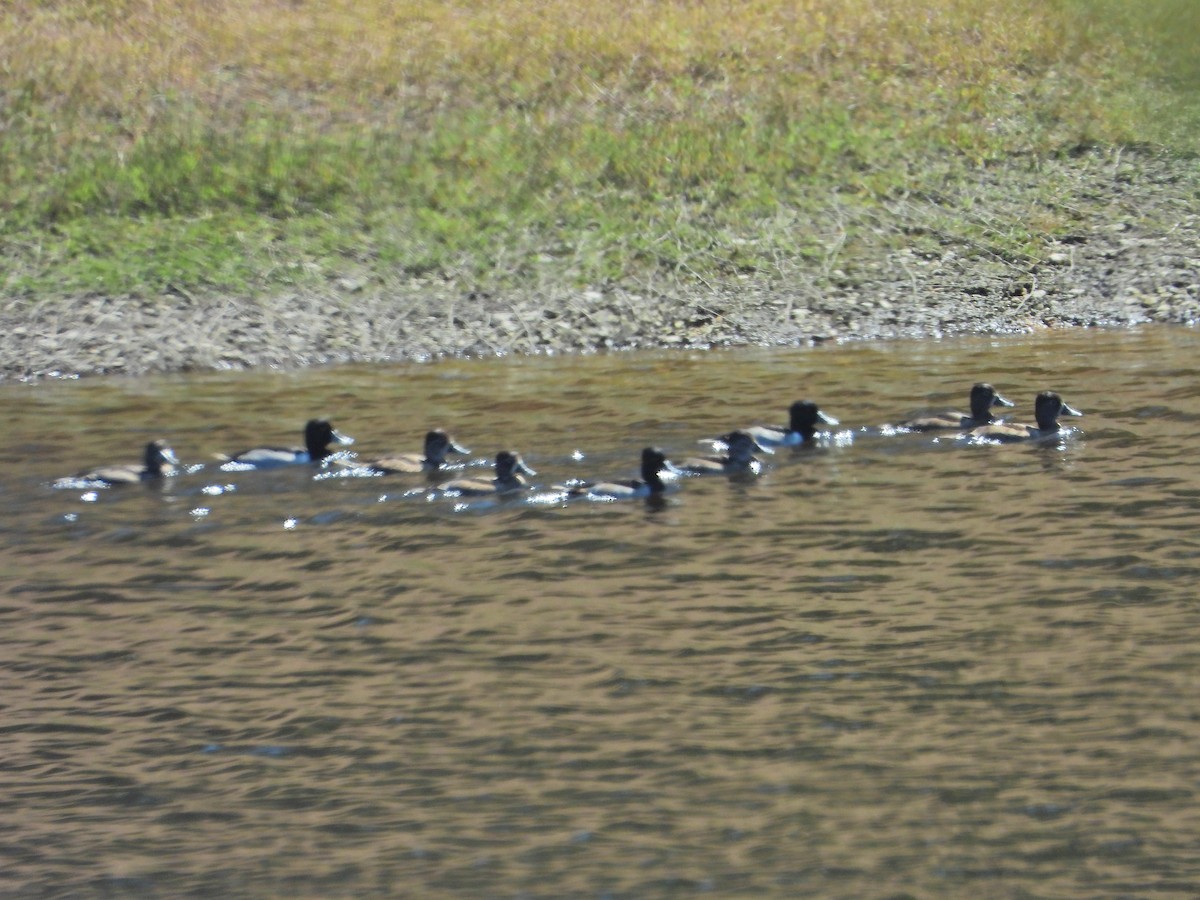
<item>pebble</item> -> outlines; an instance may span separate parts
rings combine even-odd
[[[1200,216],[1186,214],[1180,203],[1198,193],[1194,163],[1143,152],[1136,155],[1139,177],[1125,181],[1100,174],[1111,159],[1101,152],[1075,160],[1042,160],[1038,178],[1087,188],[1078,205],[1085,214],[1073,229],[1068,253],[1058,244],[1042,263],[946,238],[942,246],[903,247],[903,222],[889,222],[879,208],[861,215],[828,201],[863,239],[822,260],[786,259],[762,277],[694,282],[663,272],[583,289],[536,277],[528,287],[502,290],[493,285],[369,273],[335,279],[321,293],[254,297],[210,296],[191,286],[150,297],[13,298],[0,301],[0,378],[121,371],[133,374],[180,369],[307,365],[313,361],[422,359],[447,355],[689,345],[697,340],[728,345],[820,343],[839,338],[881,338],[901,333],[908,337],[1014,331],[1026,324],[1032,307],[1054,310],[1056,321],[1084,323],[1145,320],[1188,321],[1197,315]],[[992,186],[1022,191],[1020,180],[1000,172]],[[980,209],[979,220],[1004,216],[1005,210]],[[1115,208],[1128,218],[1105,221]]]

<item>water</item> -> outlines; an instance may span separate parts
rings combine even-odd
[[[779,350],[526,359],[6,386],[1,569],[0,894],[15,896],[563,896],[1078,897],[1200,894],[1200,719],[1194,698],[1200,678],[1200,478],[1193,460],[1200,421],[1197,330],[1149,328],[1131,332],[1078,331],[1009,338]],[[293,443],[307,417],[324,412],[367,454],[418,450],[424,430],[441,425],[472,449],[472,473],[505,445],[519,448],[543,485],[574,477],[631,477],[648,442],[681,457],[731,426],[781,419],[790,401],[815,398],[850,434],[800,453],[780,452],[759,480],[688,480],[662,504],[457,503],[425,492],[421,477],[314,479],[308,469],[226,474],[210,457],[263,441]],[[1034,393],[1050,386],[1086,413],[1077,436],[1050,446],[980,446],[862,430],[929,408],[962,407],[971,382],[992,380],[1029,420]],[[145,440],[161,436],[197,470],[154,487],[54,490],[50,481],[93,464],[137,459]]]

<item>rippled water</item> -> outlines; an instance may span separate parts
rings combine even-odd
[[[1199,331],[1149,328],[1132,332],[1077,331],[1011,338],[773,350],[528,359],[6,386],[0,624],[2,670],[0,894],[11,895],[589,896],[1050,897],[1200,895],[1200,661]],[[425,430],[441,425],[471,448],[473,470],[506,445],[520,449],[542,486],[574,477],[632,477],[640,448],[652,442],[681,457],[730,426],[782,419],[789,402],[806,396],[840,419],[846,433],[817,447],[777,454],[759,480],[688,479],[663,504],[459,503],[427,492],[421,477],[314,479],[310,469],[222,473],[211,456],[262,441],[292,443],[311,414],[328,414],[364,454],[418,450]],[[1029,420],[1034,393],[1050,386],[1086,413],[1077,436],[1050,446],[980,446],[871,429],[927,408],[962,407],[975,380],[992,380]],[[96,463],[135,460],[146,440],[162,436],[193,469],[158,486],[55,490],[52,480]]]

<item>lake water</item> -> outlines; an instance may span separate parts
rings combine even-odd
[[[0,894],[9,896],[954,897],[1200,896],[1200,468],[1200,330],[1146,327],[1135,331],[1064,331],[1009,338],[480,361],[4,385],[0,632]],[[294,443],[306,418],[327,414],[364,455],[417,450],[427,428],[442,426],[472,450],[467,470],[481,474],[497,449],[518,448],[543,486],[578,477],[633,477],[641,447],[657,443],[675,458],[703,451],[696,441],[740,425],[777,421],[802,397],[842,420],[838,436],[809,449],[777,453],[760,479],[686,479],[662,503],[461,502],[429,492],[421,476],[316,479],[311,468],[223,473],[212,455],[262,443]],[[874,428],[922,410],[964,406],[971,383],[991,380],[1029,421],[1035,392],[1052,387],[1085,413],[1076,435],[1047,445],[978,445]],[[54,479],[98,463],[132,461],[150,438],[165,437],[190,470],[161,484],[92,491],[53,488]]]

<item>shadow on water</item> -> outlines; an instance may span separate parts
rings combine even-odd
[[[958,896],[967,890],[1058,897],[1200,891],[1194,848],[1199,729],[1189,699],[1200,670],[1195,584],[1200,571],[1200,483],[1192,458],[1200,421],[1197,332],[1185,328],[818,348],[486,361],[7,386],[0,644],[6,681],[3,723],[5,894],[170,894],[657,896],[671,895]],[[641,447],[657,444],[675,458],[708,452],[696,442],[739,426],[782,420],[795,399],[812,398],[842,422],[836,435],[770,456],[760,478],[684,478],[653,501],[564,503],[548,487],[575,479],[636,477]],[[327,414],[365,457],[419,450],[426,430],[442,426],[474,452],[449,476],[320,477],[307,466],[260,472],[223,472],[213,455],[261,442],[291,444],[309,417]],[[1035,392],[1053,387],[1087,414],[1064,441],[983,447],[944,436],[881,433],[879,427],[926,410],[961,406],[976,380],[990,380],[1018,404],[1011,418],[1029,421]],[[107,461],[134,461],[147,440],[168,438],[187,470],[158,484],[54,490],[53,479]],[[486,476],[496,451],[511,446],[537,471],[531,495],[455,499],[435,487],[452,476]]]

